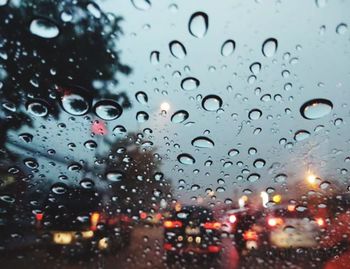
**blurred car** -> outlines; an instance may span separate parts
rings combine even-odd
[[[236,231],[237,223],[238,223],[240,218],[247,212],[247,208],[234,208],[236,209],[231,209],[225,212],[224,216],[221,219],[222,227],[222,231],[232,234]]]
[[[197,206],[185,206],[179,210],[171,212],[169,217],[163,222],[164,230],[164,248],[166,252],[167,261],[169,262],[174,261],[177,255],[188,254],[204,254],[203,256],[212,258],[219,255],[221,251],[220,236],[221,223],[215,220],[213,216],[213,212],[208,208]]]
[[[45,203],[43,210],[36,213],[36,226],[39,232],[43,233],[49,248],[62,253],[73,255],[91,253],[97,250],[112,252],[130,240],[130,228],[128,225],[128,218],[121,214],[109,214],[102,204],[100,195],[94,191],[73,188],[66,193],[58,195],[50,194]]]
[[[140,214],[140,219],[142,222],[142,223],[154,226],[157,226],[162,224],[163,217],[162,213],[158,212],[150,212],[148,213],[144,211],[141,211]]]
[[[322,234],[322,230],[325,224],[324,220],[311,215],[309,211],[305,208],[299,211],[294,206],[276,206],[266,210],[260,218],[246,226],[241,232],[244,244],[240,245],[238,250],[243,255],[247,255],[251,250],[270,251],[270,253],[282,253],[285,251],[291,251],[299,249],[310,250],[319,250],[319,239]]]

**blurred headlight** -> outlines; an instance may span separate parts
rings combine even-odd
[[[93,231],[85,231],[81,233],[83,238],[86,239],[93,237],[94,233]]]

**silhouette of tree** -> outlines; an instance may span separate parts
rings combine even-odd
[[[156,153],[156,149],[149,144],[150,142],[144,140],[141,134],[129,133],[127,136],[110,143],[110,156],[105,158],[106,163],[105,168],[105,178],[111,182],[112,193],[116,194],[117,203],[121,208],[128,209],[135,214],[142,210],[150,211],[153,207],[155,209],[159,208],[161,200],[169,202],[171,198],[171,186],[170,181],[163,174],[160,169],[161,161],[161,157]]]
[[[93,99],[105,98],[112,99],[119,103],[122,108],[129,108],[131,104],[126,92],[113,92],[117,83],[116,73],[128,74],[132,71],[128,66],[121,64],[116,41],[121,33],[119,25],[121,18],[102,11],[94,2],[86,0],[64,0],[60,1],[52,0],[23,1],[11,1],[6,5],[0,7],[0,100],[2,105],[0,112],[0,147],[3,154],[7,150],[3,148],[7,138],[7,131],[11,129],[17,129],[25,124],[31,126],[32,118],[26,110],[31,102],[35,101],[40,104],[31,108],[40,113],[47,108],[48,114],[57,118],[61,111],[60,104],[65,95],[77,92],[91,105]],[[83,109],[83,103],[78,101],[72,101],[71,106],[78,111]],[[51,31],[51,35],[45,35]]]

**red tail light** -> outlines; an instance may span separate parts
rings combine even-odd
[[[220,250],[221,249],[220,246],[219,246],[212,245],[208,246],[208,251],[211,253],[218,253]]]
[[[43,213],[36,213],[36,219],[38,222],[42,221],[43,217]]]
[[[181,228],[183,224],[182,223],[181,221],[174,221],[166,220],[168,221],[164,221],[164,227],[167,228],[171,228],[169,229],[176,228]]]
[[[203,225],[205,229],[216,230],[216,229],[220,229],[221,227],[221,223],[217,222],[206,222],[208,223],[204,223],[204,225]]]
[[[230,215],[229,218],[229,222],[232,224],[236,222],[237,221],[237,217],[234,215]]]
[[[268,221],[268,225],[272,227],[283,224],[283,220],[280,218],[269,218]]]
[[[172,250],[172,245],[169,243],[165,243],[163,246],[165,250]]]
[[[258,240],[258,236],[256,232],[251,230],[246,231],[243,235],[243,238],[247,241],[256,241]]]
[[[100,214],[97,212],[95,212],[91,214],[91,219],[90,217],[91,225],[91,230],[94,231],[97,229],[97,225],[99,221],[100,217]]]

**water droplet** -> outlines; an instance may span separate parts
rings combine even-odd
[[[160,59],[160,55],[159,51],[152,51],[150,55],[150,60],[151,64],[155,65],[159,64]]]
[[[148,97],[146,93],[142,91],[140,91],[136,93],[135,96],[136,99],[140,104],[145,105],[148,103]]]
[[[197,79],[193,77],[188,77],[184,79],[183,79],[181,83],[181,87],[184,91],[185,90],[189,91],[194,90],[198,88],[200,84],[200,81]]]
[[[206,137],[202,136],[198,137],[196,137],[196,138],[192,140],[192,145],[199,148],[213,148],[214,146],[214,142],[210,139]]]
[[[78,163],[73,163],[69,165],[68,166],[68,171],[74,172],[74,171],[78,172],[82,169],[82,165],[81,165]]]
[[[185,121],[189,117],[189,113],[187,111],[183,110],[178,110],[180,111],[177,111],[172,115],[171,120],[173,123],[181,123]]]
[[[178,155],[177,160],[178,158],[178,161],[182,164],[189,165],[193,165],[195,163],[195,159],[189,154],[185,153]]]
[[[86,114],[88,112],[91,105],[91,101],[90,98],[85,97],[83,93],[83,90],[78,89],[71,91],[66,89],[66,93],[61,97],[61,105],[64,110],[68,113],[75,116],[78,116]]]
[[[48,19],[35,19],[31,21],[30,26],[29,28],[31,33],[42,38],[50,39],[53,38],[57,37],[59,33],[59,29],[57,25],[55,23]]]
[[[57,183],[52,185],[51,190],[52,192],[58,195],[61,195],[67,192],[67,188],[68,189],[66,184],[62,183]]]
[[[310,135],[310,133],[308,131],[304,130],[299,130],[295,133],[294,138],[297,141],[301,141],[308,138]]]
[[[260,175],[256,173],[252,173],[254,174],[250,174],[247,179],[248,181],[252,183],[255,182],[260,179]]]
[[[220,107],[221,109],[222,104],[222,100],[219,96],[215,95],[208,95],[204,97],[202,101],[202,106],[205,110],[210,111],[217,111]]]
[[[112,182],[118,182],[123,180],[124,174],[120,171],[111,171],[107,173],[106,174],[107,181],[108,180]]]
[[[262,116],[262,112],[258,109],[252,109],[249,113],[248,115],[249,119],[253,120],[257,120]]]
[[[230,151],[229,149],[228,155],[232,157],[238,155],[239,154],[239,150],[235,149],[231,149]]]
[[[286,181],[287,177],[287,175],[285,174],[279,174],[275,176],[274,181],[277,183],[284,183]]]
[[[103,100],[98,102],[97,102],[94,107],[94,111],[97,116],[102,119],[108,121],[116,119],[120,117],[123,111],[121,106],[119,104],[112,100]]]
[[[92,189],[95,185],[94,181],[92,179],[84,178],[86,179],[82,179],[79,184],[81,184],[79,185],[85,189]]]
[[[228,40],[224,42],[221,48],[221,54],[224,56],[228,56],[232,54],[233,54],[233,53],[235,49],[236,45],[234,40]]]
[[[266,163],[264,159],[256,159],[254,162],[254,167],[259,169],[264,167]]]
[[[270,38],[266,40],[265,40],[262,46],[262,52],[265,57],[273,57],[277,50],[278,44],[277,40],[274,38]]]
[[[87,9],[94,17],[98,19],[101,18],[101,12],[100,7],[95,3],[91,2],[87,5]]]
[[[328,188],[331,184],[329,181],[323,181],[320,185],[320,189],[324,190]]]
[[[191,186],[191,190],[194,191],[201,189],[200,188],[200,186],[196,184],[194,184]]]
[[[336,28],[336,33],[342,35],[343,35],[347,32],[348,28],[347,24],[343,23],[340,23]]]
[[[48,113],[48,107],[43,101],[39,100],[34,100],[27,104],[27,111],[31,114],[35,116],[42,117],[46,116]]]
[[[150,9],[151,5],[151,2],[148,0],[131,0],[131,1],[133,5],[136,9],[145,11],[146,10]]]
[[[89,149],[94,149],[98,147],[96,146],[98,146],[96,142],[92,140],[89,140],[85,142],[84,145],[85,147]]]
[[[254,75],[258,75],[256,74],[260,73],[261,67],[261,63],[257,62],[253,63],[252,63],[249,68],[250,68],[250,70]]]
[[[119,136],[117,135],[122,135],[126,134],[127,131],[125,127],[121,125],[118,125],[114,127],[113,130],[113,134]]]
[[[208,29],[208,17],[206,13],[202,12],[195,12],[191,17],[189,21],[189,32],[195,37],[200,38],[204,37]]]
[[[33,158],[28,158],[23,161],[23,162],[27,167],[31,169],[35,169],[39,167],[39,165],[35,159]]]
[[[183,44],[176,40],[169,43],[169,48],[172,55],[176,58],[181,59],[185,58],[185,57],[187,53],[185,48]]]
[[[19,135],[19,138],[23,140],[23,141],[27,143],[31,143],[33,139],[33,135],[28,133],[23,133]]]
[[[137,112],[136,116],[136,120],[140,123],[144,123],[144,122],[148,121],[149,117],[149,116],[146,112],[142,111],[138,112]]]
[[[301,106],[300,111],[301,114],[304,118],[312,120],[321,118],[325,116],[331,112],[333,108],[333,106],[332,102],[326,99],[313,99],[308,101]]]

